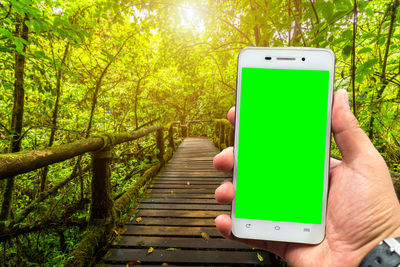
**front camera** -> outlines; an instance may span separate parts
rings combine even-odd
[[[300,60],[305,61],[305,57],[304,57]]]

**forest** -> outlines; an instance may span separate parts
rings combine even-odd
[[[393,175],[399,177],[400,159],[400,0],[177,0],[76,0],[7,0],[0,2],[0,154],[0,162],[10,153],[48,148],[106,134],[130,133],[154,125],[167,125],[176,120],[183,124],[192,120],[208,120],[224,118],[230,107],[235,105],[237,54],[245,46],[297,46],[329,48],[336,54],[335,89],[346,89],[349,93],[351,107],[362,127],[386,161]],[[55,266],[67,264],[73,252],[89,232],[91,183],[90,154],[83,154],[55,164],[17,175],[0,177],[0,266]],[[154,133],[114,147],[112,153],[110,187],[112,200],[118,201],[145,172],[163,160]],[[212,123],[192,128],[194,134],[211,136],[213,131]],[[112,222],[113,232],[121,225],[129,213],[124,213]],[[332,155],[341,157],[333,142]],[[300,158],[303,151],[290,151]],[[134,198],[128,207],[137,205]],[[180,138],[176,135],[171,137],[179,142]]]

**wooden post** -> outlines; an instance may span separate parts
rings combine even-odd
[[[230,146],[230,128],[231,130],[230,124],[226,123],[225,126],[225,146],[228,147]]]
[[[181,129],[182,137],[185,138],[188,136],[187,127],[187,125],[181,125]]]
[[[230,135],[229,142],[229,146],[233,146],[234,144],[234,128],[235,127],[231,126],[229,131]]]
[[[214,143],[218,148],[218,132],[219,128],[218,130],[219,123],[218,125],[218,120],[215,121],[214,131],[213,140],[214,138]]]
[[[219,140],[219,149],[222,150],[226,147],[224,143],[225,131],[225,126],[222,121],[221,123],[220,121],[220,125]]]
[[[111,151],[111,146],[108,146],[103,149],[99,151],[92,153],[92,164],[93,174],[91,184],[91,193],[92,197],[91,199],[90,220],[90,224],[101,225],[111,225],[113,221],[113,216],[112,212],[113,208],[113,202],[111,196],[110,173],[110,164],[112,156]]]
[[[168,130],[168,140],[169,144],[168,142],[169,148],[170,146],[173,150],[174,152],[175,150],[174,140],[173,133],[173,129],[174,123],[172,122],[169,127]]]
[[[157,148],[159,151],[157,157],[162,166],[164,163],[164,156],[165,148],[164,144],[163,129],[158,129],[156,133],[156,138]]]

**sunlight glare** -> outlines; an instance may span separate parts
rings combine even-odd
[[[188,5],[184,5],[179,7],[179,14],[181,19],[180,26],[184,28],[193,28],[200,31],[204,31],[205,29],[205,25],[203,20],[200,15],[200,13],[196,7]]]

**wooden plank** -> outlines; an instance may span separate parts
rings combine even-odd
[[[196,211],[174,210],[153,210],[140,209],[137,215],[138,217],[142,216],[142,217],[146,216],[157,217],[170,217],[175,218],[179,217],[194,218],[214,218],[221,214],[230,214],[230,212],[224,211]]]
[[[214,175],[211,177],[225,177],[226,175],[222,173],[209,169],[210,170],[206,170],[199,168],[194,169],[179,168],[175,168],[173,169],[164,171],[163,174],[171,174],[180,175],[184,174],[201,175],[209,176]]]
[[[151,192],[156,194],[159,193],[165,193],[176,194],[180,193],[189,194],[213,194],[215,191],[215,189],[205,188],[197,188],[193,189],[189,188],[190,189],[184,188],[179,188],[175,189],[151,189]]]
[[[219,152],[208,138],[186,138],[179,147],[172,160],[154,181],[148,198],[141,201],[136,218],[141,217],[140,222],[133,221],[126,225],[126,230],[122,235],[120,242],[112,247],[110,257],[104,261],[109,265],[120,264],[124,266],[132,260],[141,260],[141,266],[152,266],[166,263],[170,266],[179,265],[188,265],[239,266],[260,265],[256,251],[245,245],[222,238],[215,226],[214,218],[221,214],[230,214],[231,205],[219,205],[214,198],[214,191],[223,181],[232,177],[232,173],[218,173],[213,166],[213,157]],[[265,252],[259,252],[264,258],[263,264],[269,264],[269,255]],[[212,238],[207,241],[200,236],[203,231]],[[147,251],[149,247],[153,247],[154,251],[148,255]],[[178,250],[166,250],[173,247]]]
[[[189,180],[189,186],[187,183],[183,184],[178,184],[180,185],[174,184],[152,184],[154,185],[148,188],[152,189],[214,189],[214,190],[220,185],[204,185],[206,184],[200,185],[193,185]]]
[[[216,227],[212,227],[202,226],[204,227],[190,226],[185,227],[179,226],[153,226],[131,225],[126,225],[126,231],[121,235],[136,235],[145,236],[143,235],[150,236],[196,236],[201,238],[201,232],[207,233],[211,237],[217,237],[222,238]]]
[[[229,205],[218,205],[198,204],[177,204],[157,203],[142,203],[140,206],[141,209],[158,209],[162,210],[166,209],[171,210],[204,210],[219,211],[223,210],[227,211],[231,210],[231,206]]]
[[[165,193],[151,193],[150,192],[149,197],[160,198],[166,198],[164,197],[172,198],[180,198],[197,199],[214,199],[216,195],[212,194],[185,194],[181,193],[177,194]]]
[[[165,249],[156,249],[150,254],[147,253],[147,248],[144,249],[110,249],[111,255],[107,260],[106,258],[106,263],[114,262],[115,263],[126,263],[133,260],[140,260],[143,264],[150,263],[173,263],[189,263],[194,264],[196,263],[219,264],[223,265],[228,264],[261,264],[256,254],[258,253],[264,257],[263,265],[270,263],[267,252],[263,251],[218,251],[196,250],[183,250],[169,251]]]
[[[147,198],[142,200],[141,203],[169,203],[171,204],[176,203],[195,204],[210,204],[221,205],[214,199],[197,199],[177,198],[171,198],[165,197],[167,198]]]
[[[200,219],[196,218],[175,218],[155,217],[140,217],[142,221],[138,222],[134,220],[127,224],[138,225],[154,225],[175,226],[215,226],[214,218],[204,218]]]
[[[183,172],[194,173],[205,173],[207,174],[212,173],[216,174],[220,174],[222,173],[218,172],[211,168],[205,167],[197,167],[187,168],[179,166],[173,168],[171,168],[167,170],[164,171],[168,173],[173,173],[178,172],[179,174]]]
[[[187,185],[187,182],[190,182],[191,185],[214,185],[218,186],[222,183],[221,182],[212,180],[211,181],[197,180],[186,179],[172,180],[158,179],[153,185],[176,185]]]
[[[179,177],[166,177],[160,176],[156,178],[158,179],[166,182],[171,181],[206,181],[217,182],[221,182],[231,178],[232,177],[187,177],[183,176]],[[156,181],[158,181],[157,179]]]
[[[212,174],[206,175],[208,174],[194,174],[188,173],[184,172],[186,173],[164,173],[159,177],[164,177],[169,178],[167,177],[174,178],[211,178],[218,179],[225,178],[225,179],[230,177],[232,176],[227,176]]]
[[[167,238],[162,237],[140,236],[125,236],[118,244],[112,247],[120,247],[124,248],[129,247],[148,247],[150,246],[160,248],[204,248],[227,249],[251,249],[251,247],[241,243],[226,239],[219,239],[212,238],[207,241],[202,238],[171,237]]]

